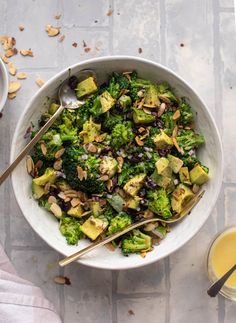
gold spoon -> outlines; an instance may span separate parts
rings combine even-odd
[[[59,265],[63,267],[64,266],[74,261],[91,251],[98,247],[102,246],[108,243],[125,234],[134,229],[146,224],[159,221],[170,224],[171,223],[175,223],[181,220],[188,214],[199,201],[202,197],[204,195],[205,191],[203,191],[193,197],[186,205],[182,211],[174,217],[170,219],[166,220],[162,218],[157,217],[149,219],[145,219],[130,225],[123,230],[105,238],[101,241],[96,241],[98,242],[93,243],[81,250],[59,261]]]

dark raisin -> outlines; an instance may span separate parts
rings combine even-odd
[[[78,78],[75,76],[71,76],[69,79],[68,83],[69,87],[73,90],[77,87],[78,82]]]

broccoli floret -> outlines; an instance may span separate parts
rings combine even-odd
[[[130,143],[134,139],[134,135],[132,131],[131,124],[130,122],[126,122],[122,124],[117,124],[114,128],[111,134],[111,146],[116,149],[118,149],[122,147],[120,146]]]
[[[171,88],[168,83],[164,82],[158,85],[158,90],[160,99],[162,99],[162,98],[174,103],[177,103],[178,101],[176,97],[173,93],[171,89]]]
[[[83,234],[80,228],[80,223],[77,219],[70,217],[62,217],[60,220],[60,224],[59,226],[60,232],[64,235],[66,239],[68,244],[72,245],[76,245],[83,235]]]
[[[115,213],[112,207],[108,204],[103,210],[102,212],[102,216],[106,219],[107,219],[108,223],[110,223],[112,219],[113,218]]]
[[[201,164],[202,169],[208,174],[209,172],[209,168],[208,167]]]
[[[143,251],[149,251],[152,245],[151,238],[150,236],[143,233],[139,230],[136,229],[132,231],[132,232],[129,236],[123,239],[121,247],[122,249],[122,251],[125,255],[131,253],[135,253]]]
[[[181,130],[178,135],[177,137],[177,141],[180,147],[181,147],[186,151],[188,151],[195,148],[199,146],[205,142],[204,137],[203,135],[195,133],[194,131],[190,130]]]
[[[147,80],[139,79],[137,78],[137,74],[138,73],[134,72],[130,75],[131,80],[130,83],[130,95],[132,100],[135,101],[139,99],[138,93],[141,89],[145,89],[146,87],[150,86],[151,82]]]
[[[122,116],[115,114],[110,114],[108,112],[103,122],[103,124],[102,124],[105,131],[109,131],[111,132],[116,125],[122,123]]]
[[[193,122],[194,118],[193,111],[192,113],[191,108],[189,104],[187,103],[185,98],[182,98],[182,100],[179,106],[180,112],[180,117],[178,121],[179,123],[180,124],[185,126],[191,124]]]
[[[121,90],[123,89],[127,89],[129,86],[129,80],[124,75],[120,75],[114,72],[109,82],[108,88],[108,92],[110,93],[113,98],[117,99],[119,96]]]
[[[121,173],[119,174],[118,179],[118,185],[121,185],[126,182],[131,178],[134,173],[134,167],[132,167],[132,165],[128,162],[124,162]]]
[[[171,210],[171,206],[170,201],[167,194],[166,190],[164,188],[160,188],[160,189],[150,191],[149,190],[147,195],[148,197],[148,208],[153,212],[164,218],[168,218],[172,216]]]
[[[161,121],[165,122],[164,123],[164,129],[166,134],[170,136],[171,135],[172,135],[173,130],[175,126],[175,121],[173,119],[173,113],[169,111],[165,113],[161,116]]]
[[[70,185],[73,189],[80,190],[89,193],[94,194],[98,194],[103,192],[105,188],[104,183],[97,178],[100,176],[98,170],[101,160],[95,156],[89,155],[86,160],[81,159],[81,157],[85,152],[83,148],[72,147],[68,147],[62,156],[63,164],[63,169],[67,180]],[[82,180],[79,180],[77,170],[77,166],[80,166],[87,173],[87,177]]]
[[[111,235],[119,231],[121,231],[126,227],[132,223],[131,216],[123,212],[122,212],[118,214],[118,215],[111,219],[110,224],[108,228],[107,233],[109,235]]]
[[[194,164],[200,163],[198,159],[194,156],[190,156],[189,154],[185,154],[185,155],[179,157],[181,158],[183,162],[183,166],[188,167],[189,171],[190,170],[196,165]]]
[[[44,208],[49,211],[50,209],[51,204],[49,202],[48,204],[48,199],[44,197],[40,197],[42,198],[38,199],[38,204],[39,206]]]

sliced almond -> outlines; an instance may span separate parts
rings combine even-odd
[[[172,138],[176,138],[178,134],[178,125],[176,125],[173,130],[172,134]]]
[[[146,113],[151,115],[152,113],[149,109],[145,108],[143,108],[143,111]]]
[[[6,36],[0,36],[0,41],[3,46],[4,44],[7,40],[8,37]]]
[[[100,177],[99,180],[103,181],[107,181],[109,179],[108,175],[104,175]]]
[[[65,150],[65,148],[62,148],[55,153],[55,158],[58,159],[64,154]]]
[[[59,15],[55,15],[54,18],[54,19],[59,20],[61,18],[61,14],[57,14]]]
[[[179,146],[178,142],[177,142],[176,138],[172,138],[174,146],[175,146],[179,153],[183,155],[184,153],[183,148]]]
[[[72,198],[71,203],[72,207],[76,207],[77,205],[81,204],[81,202],[79,198],[75,197],[76,198]]]
[[[44,156],[47,154],[47,148],[45,144],[46,143],[41,143],[40,147],[42,152]]]
[[[179,119],[179,118],[181,114],[180,115],[180,110],[176,110],[174,114],[173,115],[173,120],[175,120]]]
[[[45,194],[48,194],[50,190],[51,185],[49,181],[48,183],[46,183],[45,187],[44,185],[44,190]]]
[[[1,55],[1,57],[2,61],[6,64],[8,64],[8,60],[6,56],[5,55]]]
[[[5,50],[8,50],[13,48],[16,43],[16,41],[14,37],[6,37],[8,38],[4,41],[3,46]]]
[[[34,170],[34,163],[31,157],[32,156],[27,155],[29,156],[26,156],[26,166],[28,174],[32,175],[32,174]]]
[[[51,203],[53,204],[50,206],[50,211],[58,218],[60,218],[62,215],[62,211],[59,205],[55,203]]]
[[[94,144],[90,143],[89,143],[86,148],[87,150],[88,151],[92,153],[96,153],[97,152],[97,148]]]
[[[108,179],[108,180],[106,184],[107,188],[109,192],[111,191],[113,187],[113,183],[111,179]]]
[[[58,195],[59,198],[63,200],[65,200],[67,197],[64,192],[60,192]]]
[[[20,82],[16,81],[11,81],[9,82],[8,93],[13,93],[18,91],[21,87],[21,86]]]
[[[17,54],[18,52],[19,51],[15,48],[11,48],[13,49],[9,49],[5,51],[5,56],[8,58],[13,56]]]
[[[146,129],[144,127],[140,127],[138,130],[139,133],[141,133],[145,131]]]
[[[57,198],[56,200],[55,196],[51,196],[53,195],[49,196],[48,201],[49,204],[57,203]]]
[[[16,77],[19,79],[26,79],[27,78],[27,74],[23,72],[18,72],[20,73],[17,73]]]
[[[19,25],[19,29],[20,31],[24,31],[25,27],[23,25]]]
[[[140,109],[141,109],[144,104],[144,97],[139,103],[137,108]]]
[[[42,79],[39,78],[35,80],[36,84],[40,87],[42,87],[45,83],[46,82]]]
[[[85,172],[78,164],[77,169],[78,177],[81,182],[85,177]]]
[[[161,103],[160,107],[159,108],[157,116],[158,114],[158,118],[159,117],[164,113],[166,108],[166,104],[165,103]]]
[[[13,62],[9,62],[8,65],[8,70],[11,75],[15,76],[16,74],[16,68]]]
[[[47,33],[49,37],[53,37],[58,35],[60,32],[60,28],[56,27],[54,27],[51,25],[46,25],[45,30]]]
[[[55,161],[53,167],[55,170],[61,170],[62,168],[62,161],[63,160],[59,159]]]
[[[95,141],[98,142],[103,142],[105,139],[107,135],[108,134],[104,133],[100,135],[95,137]]]
[[[14,93],[8,93],[8,98],[10,99],[14,99],[16,96],[16,92],[12,92]]]
[[[40,169],[43,165],[43,161],[39,160],[38,160],[35,165],[35,168]]]
[[[112,251],[112,252],[116,250],[115,246],[111,243],[107,243],[106,245],[105,243],[105,247],[109,250]]]
[[[143,104],[143,106],[150,109],[157,108],[157,105],[145,104]]]
[[[34,55],[33,56],[33,51],[30,49],[26,50],[20,50],[20,54],[23,56],[28,56],[33,57]]]
[[[168,104],[172,103],[171,102],[169,99],[169,97],[168,99],[165,95],[161,95],[160,93],[159,98],[160,100]]]
[[[144,143],[137,135],[135,138],[136,143],[140,146],[143,146],[144,144]]]
[[[118,167],[117,172],[120,173],[121,173],[124,161],[123,157],[119,156],[117,157]]]
[[[194,194],[195,192],[195,194],[199,192],[200,188],[201,187],[196,184],[194,184],[192,190]]]

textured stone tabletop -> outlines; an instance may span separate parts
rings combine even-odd
[[[22,88],[15,99],[7,102],[0,120],[0,172],[8,165],[11,139],[17,122],[27,102],[38,89],[35,83],[36,78],[48,79],[63,68],[71,64],[93,57],[112,54],[129,54],[150,59],[165,64],[191,83],[207,103],[219,127],[224,147],[225,166],[224,179],[220,196],[214,210],[206,223],[197,235],[179,251],[158,263],[137,270],[114,272],[91,269],[75,264],[66,267],[64,271],[51,264],[59,259],[59,254],[46,245],[32,230],[24,218],[16,202],[9,179],[0,189],[0,240],[19,273],[42,288],[48,298],[53,302],[66,323],[117,323],[133,322],[138,323],[216,323],[236,323],[236,305],[219,297],[211,300],[205,292],[209,283],[206,274],[204,257],[209,243],[215,233],[227,225],[236,222],[236,130],[236,38],[234,20],[233,0],[69,0],[0,0],[0,33],[15,37],[18,49],[33,49],[34,58],[17,55],[12,59],[19,71],[27,72],[28,78],[22,81]],[[59,43],[58,38],[49,38],[44,30],[46,24],[61,26],[61,35],[65,35],[64,41]],[[53,281],[53,276],[63,274],[71,279],[71,286],[58,286]],[[18,25],[24,25],[24,31],[19,31]],[[61,17],[58,21],[53,17],[61,13]]]

